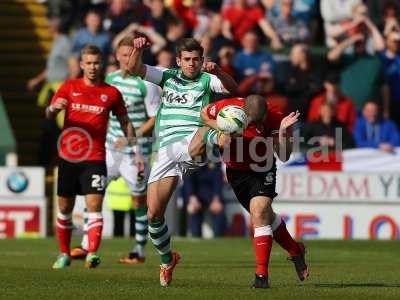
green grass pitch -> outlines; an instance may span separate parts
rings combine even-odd
[[[309,279],[302,283],[297,280],[292,263],[286,260],[286,254],[275,244],[271,255],[270,274],[271,289],[265,290],[253,290],[249,288],[254,276],[254,259],[250,239],[174,240],[173,245],[182,255],[182,259],[175,272],[172,286],[168,288],[160,288],[158,280],[158,266],[159,260],[152,245],[147,248],[148,258],[145,264],[138,266],[119,265],[116,261],[130,249],[132,241],[120,239],[108,240],[103,241],[100,253],[103,263],[96,269],[84,269],[82,261],[74,261],[70,268],[63,270],[52,270],[51,266],[56,256],[56,246],[54,238],[43,240],[0,240],[0,299],[102,299],[217,299],[310,299],[400,299],[400,241],[306,241],[311,275]]]

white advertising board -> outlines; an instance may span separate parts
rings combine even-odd
[[[285,168],[278,171],[277,178],[277,191],[280,200],[301,201],[321,201],[329,203],[332,202],[360,202],[383,203],[392,202],[400,205],[400,173],[374,172],[315,172],[304,169],[290,168]]]
[[[45,193],[44,188],[44,181],[45,173],[43,168],[39,167],[0,167],[0,198],[3,197],[9,198],[14,196],[17,200],[23,197],[44,197]]]
[[[301,203],[290,203],[277,200],[274,204],[274,209],[285,221],[291,234],[298,239],[358,239],[400,239],[400,206],[396,206],[388,204],[379,205],[371,204],[343,204],[345,203],[333,204]]]

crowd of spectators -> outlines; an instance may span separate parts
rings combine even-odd
[[[147,36],[153,45],[144,55],[144,63],[164,66],[174,65],[174,43],[182,37],[193,37],[200,41],[205,50],[205,59],[216,62],[239,82],[239,96],[255,93],[265,96],[272,105],[277,105],[285,113],[297,110],[301,112],[301,127],[304,137],[321,137],[304,148],[316,145],[332,148],[336,147],[336,128],[342,128],[342,148],[363,147],[374,147],[390,153],[400,144],[398,129],[400,122],[400,5],[398,1],[387,0],[236,0],[102,0],[47,0],[51,30],[54,34],[54,44],[45,70],[27,84],[32,91],[43,82],[52,83],[79,76],[79,51],[88,43],[98,45],[105,55],[104,72],[115,69],[114,49],[119,40],[127,34],[138,34]],[[188,196],[188,202],[192,208],[199,207],[199,202]],[[209,196],[204,204],[208,207],[213,203]],[[197,213],[194,208],[193,217]]]

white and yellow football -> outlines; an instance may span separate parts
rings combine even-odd
[[[228,105],[220,110],[216,118],[217,124],[219,130],[226,134],[241,133],[247,126],[248,122],[247,117],[242,107],[235,105]]]

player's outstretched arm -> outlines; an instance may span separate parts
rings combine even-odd
[[[280,160],[284,162],[288,161],[293,149],[292,128],[293,125],[298,122],[299,115],[301,114],[297,111],[289,114],[289,115],[282,119],[279,130],[278,137],[277,141],[274,140],[274,149]]]
[[[50,119],[54,119],[60,111],[65,109],[67,106],[68,102],[66,99],[62,98],[57,98],[53,104],[51,104],[47,107],[45,112],[46,118]]]
[[[141,76],[139,77],[144,78],[146,74],[146,68],[142,61],[142,57],[143,51],[144,49],[149,47],[150,45],[149,41],[144,37],[137,37],[139,38],[134,38],[134,46],[131,54],[129,60],[128,66],[128,70],[129,74],[136,76]]]
[[[222,84],[223,88],[221,92],[225,93],[226,94],[230,94],[233,96],[237,95],[238,89],[238,85],[234,79],[227,73],[222,70],[216,63],[212,62],[205,62],[203,66],[203,70],[214,75],[219,79]],[[214,85],[212,81],[211,86],[211,87],[214,91]],[[216,92],[220,92],[217,89]]]

